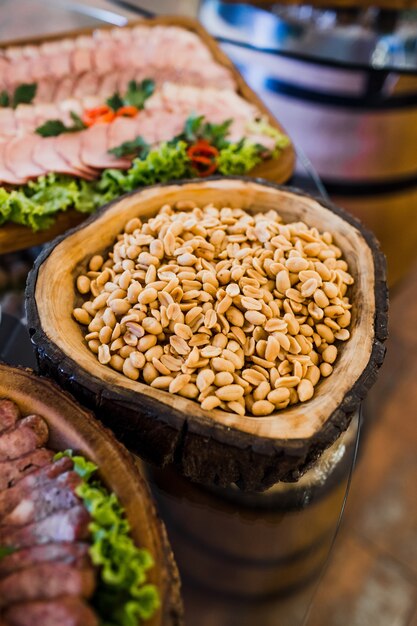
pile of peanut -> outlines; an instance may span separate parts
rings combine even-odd
[[[334,244],[332,235],[300,222],[284,224],[276,210],[253,215],[243,210],[209,205],[199,209],[193,202],[182,202],[163,206],[156,216],[143,223],[137,217],[129,221],[106,260],[97,255],[91,258],[88,271],[76,280],[78,292],[91,298],[72,312],[76,320],[89,329],[84,338],[101,364],[108,365],[131,379],[197,401],[207,410],[218,408],[244,415],[265,416],[291,405],[310,400],[321,377],[330,376],[338,353],[338,342],[348,340],[351,315],[347,289],[354,281],[340,249]]]

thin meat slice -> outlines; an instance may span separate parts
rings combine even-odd
[[[95,587],[95,573],[92,567],[80,569],[68,564],[47,562],[33,565],[25,569],[15,572],[0,580],[0,609],[13,604],[37,600],[48,600],[67,595],[88,598],[92,597]]]
[[[89,535],[89,528],[90,517],[84,506],[80,505],[67,511],[59,511],[39,522],[22,527],[17,529],[6,527],[0,529],[0,545],[7,547],[12,547],[18,549],[55,542],[71,542],[88,539]]]
[[[4,515],[11,511],[21,500],[25,495],[34,493],[32,492],[45,484],[55,480],[62,474],[69,472],[73,469],[73,462],[69,457],[64,457],[50,464],[42,467],[23,478],[14,486],[7,491],[0,493],[0,514]]]
[[[79,47],[76,40],[76,46],[72,52],[71,57],[71,63],[73,72],[76,77],[86,72],[91,69],[92,65],[92,49],[85,47]]]
[[[4,557],[0,561],[0,579],[12,573],[39,563],[49,562],[70,564],[79,567],[86,567],[91,564],[89,553],[89,546],[87,543],[77,542],[75,543],[55,543],[27,548],[14,552]]]
[[[57,149],[57,137],[46,137],[44,138],[39,136],[39,140],[34,144],[32,158],[37,165],[48,172],[53,172],[75,176],[84,177],[85,175],[83,171],[71,166],[59,153]]]
[[[135,139],[138,135],[138,115],[132,118],[126,117],[118,117],[109,125],[107,137],[108,144],[108,149],[110,149],[119,146],[123,143]],[[142,113],[138,114],[142,116]]]
[[[3,183],[13,185],[20,185],[24,184],[28,181],[24,178],[20,178],[13,173],[6,165],[6,149],[8,145],[11,140],[6,141],[0,141],[0,182]]]
[[[99,77],[95,71],[87,71],[86,73],[78,77],[78,79],[75,83],[74,86],[73,96],[79,98],[89,95],[94,95],[97,91],[99,83]]]
[[[52,451],[45,448],[39,448],[19,458],[10,461],[0,462],[0,496],[2,491],[11,487],[16,484],[26,476],[34,472],[38,469],[51,463],[54,454]]]
[[[27,134],[23,136],[14,138],[7,142],[7,146],[5,152],[5,161],[6,167],[12,171],[17,178],[26,179],[35,178],[44,174],[45,174],[45,171],[32,161],[31,155],[33,151],[33,148],[38,139],[37,135]]]
[[[6,138],[10,136],[14,136],[17,131],[15,114],[13,109],[9,107],[5,108],[0,108],[0,136]]]
[[[81,502],[74,490],[81,484],[82,480],[76,472],[67,472],[57,478],[43,484],[31,493],[24,490],[20,490],[21,499],[11,510],[5,511],[0,511],[0,527],[6,526],[11,527],[22,526],[42,520],[55,512],[70,509]]]
[[[14,427],[17,421],[20,417],[20,412],[18,406],[12,401],[8,399],[0,399],[0,433],[13,427]]]
[[[99,622],[97,617],[93,611],[83,600],[78,597],[63,597],[48,602],[42,601],[29,602],[11,606],[6,612],[4,617],[11,626],[98,626]]]
[[[47,424],[42,417],[35,415],[31,415],[19,421],[14,429],[7,431],[0,436],[0,462],[15,459],[28,453],[37,448],[41,447],[47,442],[49,433]]]
[[[81,148],[81,158],[85,165],[95,168],[103,169],[110,168],[126,169],[130,167],[131,161],[128,159],[119,159],[108,152],[108,132],[110,124],[96,124],[81,133],[82,137]]]
[[[67,161],[71,167],[76,169],[82,172],[84,178],[92,179],[98,172],[92,168],[85,165],[81,159],[81,138],[84,131],[79,132],[69,133],[65,133],[57,137],[55,147],[59,155]]]

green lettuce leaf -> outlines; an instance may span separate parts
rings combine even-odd
[[[154,561],[149,551],[137,547],[130,535],[130,526],[123,509],[115,494],[108,491],[95,477],[97,466],[78,455],[74,455],[70,449],[55,455],[56,460],[68,455],[74,461],[74,470],[83,478],[83,482],[76,488],[76,493],[83,501],[92,519],[90,525],[91,539],[90,554],[93,564],[99,569],[100,577],[92,602],[98,613],[103,619],[101,626],[136,626],[151,617],[160,605],[159,594],[155,586],[147,583],[147,571],[154,566]]]
[[[224,175],[244,175],[251,170],[263,160],[258,146],[247,141],[242,141],[238,143],[232,144],[220,150],[217,161],[218,165],[218,171]]]

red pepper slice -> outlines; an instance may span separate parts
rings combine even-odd
[[[217,158],[219,151],[205,140],[200,140],[196,143],[188,148],[187,153],[191,161],[191,165],[196,169],[197,174],[202,177],[211,175],[217,170]]]
[[[123,106],[117,110],[116,114],[119,118],[119,116],[132,117],[136,116],[140,110],[136,107],[131,105],[125,105],[127,106]]]
[[[85,110],[82,116],[82,120],[85,125],[89,127],[97,123],[106,123],[110,122],[115,118],[115,114],[113,110],[107,105],[103,105],[90,109]]]

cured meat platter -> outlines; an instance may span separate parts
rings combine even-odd
[[[246,83],[228,58],[198,22],[188,18],[166,16],[137,22],[121,28],[110,27],[70,32],[62,36],[3,43],[0,61],[0,254],[42,243],[82,221],[83,216],[126,192],[148,184],[189,177],[204,177],[213,173],[227,175],[248,174],[283,184],[291,176],[294,165],[294,149],[282,128]]]
[[[142,613],[140,622],[152,626],[179,626],[182,614],[178,574],[163,526],[157,515],[149,491],[134,462],[127,452],[97,420],[52,382],[35,375],[29,370],[0,364],[0,584],[0,624],[54,626],[59,622],[81,626],[96,626],[103,615],[114,624],[112,610],[120,611],[118,623],[127,623],[121,602],[128,599],[119,582],[128,575],[132,584],[133,569],[128,573],[127,560],[146,570],[146,588],[138,581],[136,601],[130,597],[130,611],[134,604]],[[130,554],[119,572],[115,561],[106,563],[101,546],[111,541],[110,532],[120,540],[112,540],[113,556],[127,548]],[[114,586],[111,590],[105,572],[109,565],[114,569]],[[99,596],[107,586],[106,594],[109,601],[104,612]],[[87,477],[91,469],[95,473],[98,468],[98,475],[92,483]],[[113,519],[110,526],[103,519],[104,510],[108,520]],[[97,541],[95,533],[101,535],[102,544]],[[123,516],[114,521],[119,510]],[[100,505],[100,493],[105,496]]]

